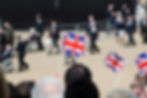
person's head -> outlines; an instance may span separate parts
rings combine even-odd
[[[112,3],[108,4],[108,10],[114,10],[114,5],[115,4]]]
[[[5,49],[7,50],[5,51],[10,51],[12,48],[10,44],[7,44]]]
[[[0,28],[0,35],[3,34],[3,30],[4,29]]]
[[[34,84],[31,80],[31,82],[29,81],[27,82],[21,82],[21,83],[17,85],[15,91],[16,89],[15,93],[16,91],[15,96],[15,98],[30,98],[31,94],[30,96],[31,93],[31,90]]]
[[[57,24],[57,21],[55,20],[51,20],[51,24],[52,26]]]
[[[130,14],[129,14],[127,18],[129,20],[133,20],[134,17]]]
[[[88,19],[89,21],[93,21],[95,18],[93,14],[89,14]]]
[[[42,16],[39,12],[37,15],[36,13],[36,21],[37,23],[41,23],[42,21]]]
[[[128,8],[128,4],[126,3],[125,2],[122,6],[123,9],[127,9]]]
[[[66,85],[68,85],[77,81],[79,81],[83,79],[84,80],[91,80],[92,76],[90,71],[87,67],[82,64],[75,64],[67,70],[65,74],[65,79]]]
[[[136,76],[132,84],[131,85],[131,90],[135,95],[140,96],[142,93],[144,89],[143,83],[143,79],[140,75],[136,75]]]
[[[99,90],[93,82],[89,80],[85,81],[86,80],[79,80],[81,81],[77,81],[67,86],[65,90],[65,96],[63,97],[68,98],[100,98],[100,94]]]
[[[119,90],[115,90],[109,93],[107,97],[108,98],[137,98],[134,94],[129,91],[118,89]]]
[[[62,84],[57,78],[53,77],[49,77],[41,79],[41,81],[40,81],[36,84],[32,90],[31,97],[32,98],[63,98],[63,89]]]
[[[5,21],[3,25],[5,29],[9,29],[11,26],[10,22],[6,21]]]
[[[8,85],[4,77],[2,70],[0,68],[0,98],[9,98],[9,94]]]

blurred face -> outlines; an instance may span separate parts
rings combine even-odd
[[[3,31],[0,27],[0,33],[1,35]]]
[[[131,87],[131,91],[138,96],[142,96],[141,95],[143,91],[143,88],[141,84],[142,83],[137,82],[139,81],[134,81],[134,83],[132,83]]]
[[[94,16],[93,15],[89,15],[88,19],[89,21],[93,21],[94,20]]]
[[[114,5],[113,4],[109,4],[108,7],[109,10],[113,10],[114,9]]]
[[[11,46],[9,44],[7,45],[6,46],[6,50],[11,50]]]
[[[55,26],[57,24],[56,21],[52,21],[51,24],[51,25]]]
[[[144,92],[146,97],[147,97],[147,84],[144,88]]]
[[[39,17],[37,17],[36,20],[37,23],[41,23],[42,21],[43,20]]]
[[[8,29],[9,27],[10,29],[10,23],[9,22],[5,22],[4,24],[4,28]]]

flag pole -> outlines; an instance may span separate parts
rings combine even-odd
[[[121,74],[117,74],[114,82],[113,87],[114,89],[119,87],[120,85],[121,80],[123,76],[123,72],[119,73]]]

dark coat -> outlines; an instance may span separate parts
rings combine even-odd
[[[20,57],[21,56],[25,56],[26,52],[27,43],[29,42],[24,42],[20,41],[18,44],[16,49]]]
[[[60,36],[60,29],[58,25],[53,33],[53,31],[51,31],[50,30],[50,35],[53,40],[58,40]],[[50,29],[51,30],[51,26]]]
[[[136,21],[134,20],[133,19],[132,24],[128,25],[127,26],[127,21],[125,26],[126,27],[126,31],[129,33],[134,33],[136,30]]]
[[[4,51],[6,44],[7,43],[6,38],[4,34],[0,34],[0,46],[2,47],[2,51]]]

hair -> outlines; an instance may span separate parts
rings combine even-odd
[[[15,98],[32,98],[30,97],[31,95],[31,90],[34,84],[34,82],[30,81],[28,82],[23,82],[16,86],[16,89]]]
[[[65,94],[65,98],[99,98],[100,94],[96,86],[92,81],[92,76],[90,71],[87,67],[82,64],[74,64],[73,66],[68,69],[65,75],[66,87]]]
[[[65,81],[66,85],[69,85],[76,81],[85,80],[91,80],[92,76],[91,73],[87,67],[82,64],[75,64],[67,70],[65,74]]]
[[[115,90],[109,93],[107,97],[108,98],[138,98],[136,96],[129,91],[125,90],[123,90],[117,89],[119,90]]]
[[[5,80],[2,70],[0,68],[0,97],[3,98],[9,98],[9,91],[7,82]]]
[[[65,92],[65,98],[100,98],[100,94],[98,89],[94,83],[92,81],[88,80],[87,81],[81,80],[82,81],[78,81],[71,84],[66,87]]]
[[[63,98],[63,92],[64,90],[61,82],[55,77],[48,77],[44,78],[39,81],[38,82],[33,88],[31,94],[31,98]]]

